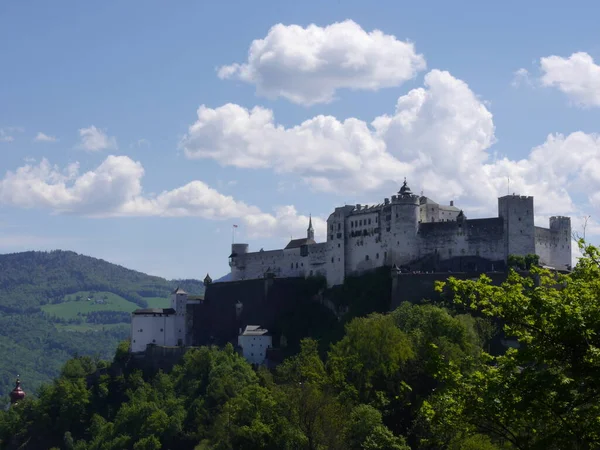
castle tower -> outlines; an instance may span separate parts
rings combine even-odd
[[[504,254],[505,261],[508,261],[508,255],[523,256],[536,253],[535,242],[534,211],[534,204],[533,197],[529,196],[521,196],[513,194],[498,198],[498,215],[503,218],[504,238],[504,243],[505,247]]]
[[[186,321],[188,293],[179,287],[172,293],[172,307],[175,311],[175,322],[174,326],[175,340],[178,345],[184,345],[186,333]]]
[[[312,223],[312,218],[310,214],[309,217],[309,223],[307,231],[307,239],[314,240],[314,229]]]
[[[390,214],[385,216],[386,224],[386,231],[389,227],[388,237],[392,254],[391,262],[401,265],[408,264],[419,256],[417,236],[419,224],[420,212],[420,196],[413,194],[405,179],[402,186],[397,195],[392,197]]]
[[[231,249],[231,253],[229,257],[229,265],[231,269],[231,277],[232,281],[237,281],[243,279],[245,268],[246,263],[245,257],[248,253],[249,245],[244,243],[232,243]]]
[[[572,266],[572,242],[571,217],[556,216],[550,217],[550,228],[556,245],[551,248],[550,261],[550,265],[560,270],[571,270]]]
[[[175,311],[177,315],[185,315],[186,308],[188,295],[186,291],[185,291],[179,287],[171,293],[171,306]]]

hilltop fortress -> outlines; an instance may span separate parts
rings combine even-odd
[[[329,286],[342,284],[346,276],[361,273],[383,266],[395,266],[406,271],[421,271],[484,272],[505,269],[509,255],[523,256],[537,253],[541,264],[560,270],[571,270],[571,221],[569,217],[550,217],[549,228],[534,226],[534,202],[531,196],[508,195],[498,198],[498,218],[470,219],[452,202],[448,205],[441,205],[426,197],[413,194],[405,181],[398,194],[384,200],[382,204],[371,206],[357,204],[337,207],[327,220],[327,242],[316,243],[310,219],[306,238],[292,239],[284,249],[254,252],[248,252],[248,244],[233,243],[229,262],[233,281],[273,277],[285,278],[321,275],[326,277]]]

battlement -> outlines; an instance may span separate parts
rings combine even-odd
[[[519,195],[515,194],[509,194],[511,195],[507,195],[500,197],[499,196],[499,200],[509,199],[518,200],[533,200],[534,197],[532,196]]]

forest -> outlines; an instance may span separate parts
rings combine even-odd
[[[560,274],[532,265],[526,274],[511,270],[505,283],[496,286],[484,275],[475,280],[450,279],[435,286],[444,300],[435,304],[402,304],[390,313],[374,313],[347,321],[343,336],[322,352],[316,339],[307,337],[301,341],[300,351],[272,370],[250,367],[230,343],[223,348],[202,347],[189,350],[170,373],[145,373],[132,369],[127,341],[121,344],[111,361],[86,357],[73,358],[65,364],[58,378],[41,388],[37,397],[29,397],[0,414],[0,447],[4,449],[192,449],[196,450],[217,449],[387,449],[396,450],[419,449],[481,450],[520,449],[594,449],[600,447],[600,250],[581,242],[583,256],[570,274]],[[498,354],[488,353],[489,343],[498,333],[519,343]]]
[[[49,252],[26,252],[0,255],[0,362],[0,396],[5,396],[14,385],[14,377],[18,374],[27,379],[30,390],[34,392],[43,382],[49,382],[60,374],[61,366],[74,355],[86,355],[104,359],[112,357],[119,342],[129,335],[129,313],[135,308],[148,306],[151,301],[167,301],[171,291],[179,285],[192,294],[203,294],[204,286],[198,280],[167,280],[138,272],[98,259],[66,251],[57,250]],[[109,298],[112,304],[98,305],[102,310],[94,311],[84,297],[94,296],[94,292],[104,292],[98,299]],[[63,316],[48,312],[48,307],[52,312],[60,308]]]

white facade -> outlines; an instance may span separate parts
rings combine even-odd
[[[158,308],[138,309],[132,313],[130,340],[131,346],[131,352],[142,352],[146,350],[147,345],[152,344],[163,346],[176,346],[185,344],[186,328],[186,321],[187,293],[181,289],[177,289],[172,293],[171,304],[172,308]]]
[[[243,357],[250,363],[260,365],[264,363],[267,355],[267,349],[272,347],[272,336],[268,334],[268,330],[260,328],[259,326],[249,325],[238,337],[238,345],[242,350]]]
[[[269,272],[278,277],[307,277],[313,275],[325,275],[329,286],[343,283],[346,276],[385,266],[414,267],[424,265],[428,261],[437,266],[442,262],[463,264],[461,260],[506,262],[509,255],[538,254],[541,264],[565,271],[571,268],[571,223],[569,217],[550,217],[550,228],[535,227],[533,197],[510,195],[498,198],[498,216],[494,218],[468,220],[452,201],[445,205],[441,205],[426,197],[413,194],[405,182],[398,194],[385,199],[383,203],[372,206],[361,205],[337,207],[327,220],[327,242],[315,243],[313,239],[314,233],[310,222],[306,238],[292,240],[285,249],[255,252],[248,252],[248,244],[233,244],[229,262],[233,281],[262,278]],[[464,270],[477,270],[477,262],[471,262],[472,267]]]

